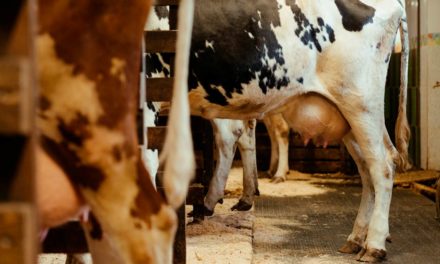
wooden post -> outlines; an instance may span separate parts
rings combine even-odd
[[[437,219],[440,223],[440,177],[437,181],[437,185],[436,198],[436,209],[437,215]]]
[[[35,119],[36,96],[34,58],[34,45],[36,21],[36,5],[34,0],[26,1],[16,1],[6,4],[6,8],[0,12],[0,23],[3,27],[0,36],[0,168],[0,264],[27,264],[36,263],[37,247],[37,225],[35,210],[35,186],[34,182],[36,135],[34,127]]]
[[[176,233],[175,238],[173,253],[173,264],[185,264],[186,262],[186,236],[185,232],[186,228],[185,218],[186,220],[185,204],[183,204],[177,211],[177,215],[179,220],[178,223],[178,229]]]

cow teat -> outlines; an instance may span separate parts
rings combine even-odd
[[[339,110],[333,103],[324,97],[315,93],[309,93],[301,95],[295,96],[293,100],[286,105],[283,112],[283,116],[293,130],[297,132],[306,146],[311,139],[315,145],[324,147],[325,148],[332,143],[338,142],[349,132],[350,128],[348,123]]]

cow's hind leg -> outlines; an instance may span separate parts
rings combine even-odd
[[[204,201],[205,211],[205,215],[212,215],[216,204],[223,198],[227,180],[232,164],[237,145],[237,141],[243,132],[243,128],[233,127],[231,122],[242,122],[222,119],[215,119],[211,121],[212,127],[213,125],[214,136],[218,152],[217,158],[217,162],[213,177],[210,182],[209,189]]]
[[[368,230],[368,225],[370,221],[373,210],[374,198],[374,190],[370,180],[370,175],[365,162],[362,157],[359,146],[351,133],[343,139],[344,143],[356,164],[362,180],[362,193],[360,207],[354,224],[353,229],[346,242],[339,250],[340,252],[344,253],[355,254],[361,251],[364,245]]]
[[[288,158],[289,140],[289,127],[287,123],[281,114],[276,114],[265,117],[263,121],[264,121],[270,138],[271,146],[271,152],[270,165],[267,174],[272,178],[272,182],[277,183],[282,182],[286,180],[286,176],[289,172]]]
[[[258,176],[256,158],[256,149],[255,134],[256,120],[251,120],[247,121],[242,121],[244,126],[244,130],[238,141],[238,147],[241,155],[243,166],[243,192],[242,196],[237,204],[232,207],[231,210],[247,211],[251,209],[254,201],[254,196],[259,194],[258,187]]]
[[[389,151],[384,135],[383,112],[373,109],[382,109],[381,108],[369,108],[369,111],[352,112],[348,114],[344,115],[347,119],[351,126],[353,135],[357,142],[361,153],[370,176],[370,180],[374,191],[374,205],[363,205],[367,207],[374,206],[368,226],[367,236],[363,248],[359,253],[357,258],[361,261],[372,262],[376,262],[385,259],[386,255],[385,242],[389,234],[389,224],[388,222],[393,183],[394,169],[393,153]],[[365,198],[364,203],[373,203],[371,198]]]

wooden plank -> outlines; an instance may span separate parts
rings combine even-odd
[[[339,149],[331,148],[324,149],[322,148],[289,148],[289,161],[293,161],[292,162],[304,160],[305,161],[317,160],[328,161],[341,161],[342,159],[341,151]],[[257,153],[257,155],[265,158],[270,159],[270,148],[264,149],[259,148]]]
[[[161,150],[165,140],[167,126],[161,126],[159,127],[149,127],[147,130],[147,147],[150,149],[157,149]]]
[[[33,258],[36,256],[36,227],[34,222],[36,217],[33,212],[32,206],[21,203],[4,203],[0,205],[0,264],[29,264],[36,263],[36,259]]]
[[[307,173],[322,173],[337,172],[341,170],[342,166],[341,162],[331,161],[298,161],[293,164],[292,165],[292,169]]]
[[[309,144],[306,146],[304,146],[304,143],[300,137],[295,135],[291,135],[289,139],[289,145],[292,147],[301,147],[316,148],[310,140]],[[270,147],[270,138],[266,131],[265,133],[264,131],[256,134],[256,136],[257,146]],[[341,144],[334,143],[330,144],[329,144],[327,148],[339,148]]]
[[[437,182],[436,199],[436,206],[437,220],[439,220],[440,222],[440,178]]]
[[[434,188],[418,183],[415,182],[411,183],[412,188],[419,192],[425,192],[431,194],[429,195],[434,195],[436,194],[436,190]]]
[[[146,101],[151,101],[162,102],[171,101],[172,95],[173,83],[174,79],[172,78],[146,78]]]
[[[400,184],[416,182],[421,181],[434,180],[439,178],[440,177],[440,173],[436,171],[432,170],[420,170],[418,171],[412,171],[404,173],[397,173],[394,180],[394,184]]]
[[[312,160],[306,161],[303,160],[299,161],[289,161],[289,165],[290,169],[300,171],[306,173],[330,173],[342,171],[344,163],[340,161],[329,161],[315,160],[317,161]],[[262,171],[269,169],[269,159],[266,157],[262,157],[258,156],[257,159],[258,169]]]
[[[144,32],[145,46],[145,52],[150,53],[158,53],[162,52],[169,53],[175,53],[176,48],[177,30],[170,30],[168,31],[148,31]]]
[[[182,264],[186,263],[186,224],[185,217],[186,219],[185,205],[182,205],[177,211],[178,223],[177,230],[175,236],[173,247],[173,264]]]
[[[178,0],[156,0],[154,4],[154,5],[158,6],[175,5],[179,5],[180,1]]]
[[[15,58],[0,59],[0,133],[17,134],[27,134],[32,133],[33,117],[34,96],[30,81],[30,65],[26,60]]]
[[[338,160],[336,161],[341,160],[341,153],[339,149],[331,148],[324,149],[322,148],[290,148],[289,151],[289,160],[327,160],[331,161]]]

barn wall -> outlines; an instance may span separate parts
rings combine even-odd
[[[440,169],[440,109],[439,105],[440,99],[440,11],[440,1],[424,0],[420,0],[420,83],[421,87],[420,94],[421,95],[420,102],[421,107],[420,111],[421,139],[421,167],[428,169]]]

